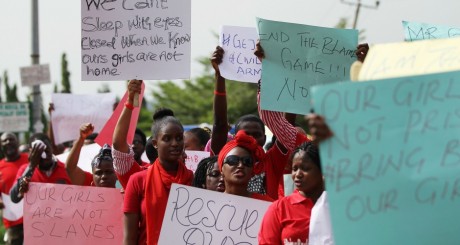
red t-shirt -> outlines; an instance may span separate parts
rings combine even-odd
[[[252,193],[250,197],[250,198],[264,201],[273,202],[274,200],[270,197],[268,195],[264,195],[256,193]]]
[[[147,171],[141,171],[130,175],[125,191],[123,210],[124,213],[138,213],[139,217],[139,227],[138,244],[146,244],[147,239],[146,226],[146,213],[145,190],[145,182],[147,175]]]
[[[17,173],[19,169],[22,165],[27,165],[29,161],[27,153],[21,153],[19,159],[13,162],[6,161],[6,159],[0,160],[0,180],[1,192],[8,195],[10,190],[15,182]],[[23,223],[23,219],[21,218],[15,221],[10,221],[3,218],[3,222],[6,229],[12,226],[18,225]]]
[[[290,242],[296,244],[307,244],[308,241],[311,211],[314,205],[310,199],[303,196],[296,190],[293,194],[278,200],[271,204],[264,216],[259,232],[258,239],[259,245],[269,244],[274,245],[289,244]]]
[[[35,168],[33,175],[30,182],[46,183],[67,184],[71,185],[72,184],[70,179],[67,174],[65,167],[63,163],[59,161],[57,161],[56,166],[53,171],[52,173],[49,177],[37,168]],[[19,179],[22,175],[27,167],[27,165],[23,165],[19,170],[17,174],[16,179]]]
[[[258,164],[263,164],[263,172],[265,172],[265,186],[266,194],[274,200],[278,200],[278,193],[280,180],[282,179],[284,168],[287,163],[289,158],[289,154],[285,154],[281,152],[277,145],[275,145],[266,152],[265,158],[261,160]],[[254,174],[260,174],[259,172]]]
[[[92,186],[93,181],[93,177],[92,173],[86,172],[85,170],[84,174],[85,172],[85,179],[82,185],[83,186]]]

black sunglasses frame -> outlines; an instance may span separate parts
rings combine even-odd
[[[228,155],[224,160],[224,164],[227,164],[231,166],[237,166],[240,162],[245,166],[251,168],[254,166],[254,161],[252,157],[250,156],[245,156],[241,157],[234,155]]]

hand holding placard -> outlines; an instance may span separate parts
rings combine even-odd
[[[132,81],[131,79],[128,85],[128,99],[127,103],[132,105],[135,107],[139,107],[139,94],[141,91],[143,81],[142,80],[138,80],[134,79]]]

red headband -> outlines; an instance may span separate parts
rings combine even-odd
[[[234,148],[238,146],[244,148],[249,151],[255,161],[256,162],[257,162],[262,159],[265,153],[262,147],[258,145],[257,141],[251,136],[247,135],[244,131],[245,130],[239,130],[234,139],[228,142],[227,143],[221,150],[218,157],[218,162],[220,171],[222,171],[222,167],[224,162],[224,160],[228,153]]]

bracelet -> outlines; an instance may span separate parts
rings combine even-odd
[[[126,108],[132,111],[134,108],[134,106],[128,102],[126,102],[125,105]]]
[[[221,96],[226,96],[226,92],[219,92],[215,90],[214,93],[214,95]]]

